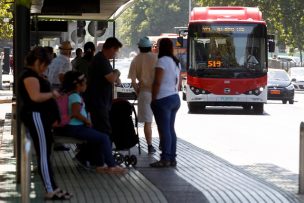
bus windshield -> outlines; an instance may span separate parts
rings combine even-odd
[[[222,72],[265,72],[266,66],[266,43],[267,41],[266,26],[262,24],[228,24],[194,23],[189,26],[189,65],[190,71],[197,71],[201,70],[209,73],[211,78],[213,72],[218,74],[222,69]]]

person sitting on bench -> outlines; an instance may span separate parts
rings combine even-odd
[[[84,102],[81,95],[86,89],[86,78],[84,74],[76,71],[68,71],[64,76],[63,83],[63,87],[65,92],[69,92],[68,105],[68,109],[71,116],[70,122],[64,127],[67,135],[79,139],[85,140],[92,150],[94,148],[94,156],[96,156],[96,173],[102,173],[121,174],[127,172],[127,170],[117,165],[112,154],[112,145],[109,136],[94,129],[86,111]],[[104,161],[107,166],[104,166]]]

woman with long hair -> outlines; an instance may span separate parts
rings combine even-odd
[[[180,85],[180,71],[181,69],[179,61],[173,54],[173,45],[172,41],[168,38],[164,38],[160,40],[159,47],[158,61],[156,65],[154,82],[152,88],[152,98],[151,107],[157,124],[160,137],[160,142],[162,150],[161,157],[159,161],[150,164],[151,167],[175,167],[177,163],[176,160],[176,143],[177,139],[174,125],[175,121],[176,114],[180,106],[180,100],[178,92]]]
[[[52,125],[59,121],[60,117],[55,99],[61,95],[56,90],[52,90],[49,82],[43,74],[47,69],[51,61],[50,54],[47,49],[41,47],[37,47],[30,51],[26,58],[26,66],[20,76],[18,84],[20,88],[18,88],[22,103],[21,114],[21,119],[33,141],[36,152],[38,165],[38,170],[43,182],[46,192],[45,199],[50,200],[67,200],[71,198],[71,194],[60,189],[55,182],[50,159],[52,144],[53,144],[52,131]]]

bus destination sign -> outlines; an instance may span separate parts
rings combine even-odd
[[[226,33],[251,33],[252,31],[252,27],[244,26],[216,26],[218,25],[208,26],[204,25],[203,27],[202,25],[202,32],[205,33],[211,32]]]

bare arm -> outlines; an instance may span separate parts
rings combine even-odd
[[[72,113],[72,117],[77,119],[83,122],[88,126],[91,126],[91,121],[84,116],[79,112],[81,112],[81,108],[82,108],[80,103],[75,102],[75,103],[72,104],[72,109],[71,107]]]
[[[182,89],[182,81],[183,79],[181,73],[179,75],[178,91],[181,91]]]
[[[152,87],[152,101],[156,99],[156,97],[158,94],[160,87],[162,79],[163,79],[164,71],[162,68],[156,67],[155,70],[155,76],[154,81]]]
[[[129,71],[128,78],[132,80],[131,81],[132,86],[136,93],[137,95],[139,92],[139,84],[137,84],[136,75],[136,67],[134,63],[134,59],[131,63]]]
[[[116,70],[112,70],[114,71],[110,73],[106,75],[105,74],[105,78],[111,83],[113,83],[116,82],[119,78],[120,74],[119,70],[115,69]]]
[[[51,92],[41,93],[40,90],[40,85],[38,79],[33,77],[29,77],[25,79],[24,80],[24,84],[27,91],[32,101],[37,102],[43,102],[52,98],[56,98],[60,96],[60,94],[56,91],[55,90]]]
[[[132,86],[134,89],[137,95],[139,92],[139,86],[136,81],[136,79],[132,79],[132,83],[131,81]]]

